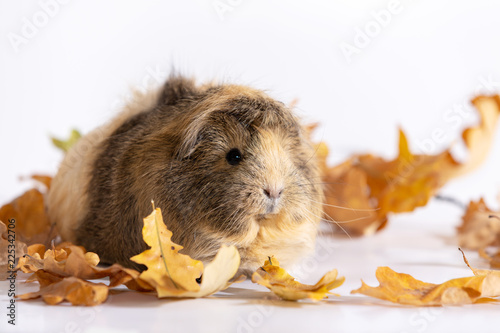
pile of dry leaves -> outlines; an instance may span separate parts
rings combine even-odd
[[[142,273],[117,264],[104,268],[98,266],[99,256],[80,247],[66,242],[54,245],[57,233],[46,213],[44,199],[52,178],[46,176],[33,176],[46,190],[32,189],[0,208],[0,267],[3,280],[12,270],[20,270],[31,275],[27,282],[37,281],[41,287],[39,291],[17,296],[22,299],[42,298],[48,305],[68,301],[75,305],[96,305],[106,301],[110,289],[123,285],[133,291],[152,293],[160,297],[203,297],[224,289],[241,278],[235,276],[240,264],[239,254],[235,246],[222,246],[213,261],[206,265],[179,252],[183,247],[171,241],[172,234],[163,221],[160,209],[153,207],[152,213],[144,219],[143,238],[150,248],[130,259],[147,267]],[[355,155],[339,165],[333,167],[327,166],[328,147],[323,143],[317,143],[317,152],[323,172],[323,181],[328,184],[325,188],[325,219],[329,221],[353,221],[343,227],[350,235],[367,235],[386,227],[390,213],[409,212],[425,204],[450,180],[474,169],[485,159],[490,149],[500,113],[500,96],[479,96],[472,101],[480,116],[480,125],[463,130],[462,138],[469,151],[469,157],[466,163],[456,162],[449,150],[436,155],[417,155],[410,152],[405,134],[400,130],[399,153],[395,160],[388,161],[373,155]],[[395,272],[387,267],[379,267],[375,273],[380,286],[371,288],[365,284],[351,293],[358,293],[402,304],[415,305],[433,305],[479,303],[493,300],[500,295],[500,271],[471,269],[473,275],[435,284],[419,281],[409,275]],[[493,212],[481,201],[469,203],[458,231],[460,247],[477,250],[488,260],[493,268],[500,268],[500,213]],[[305,285],[297,281],[279,266],[279,260],[270,253],[269,258],[252,276],[252,281],[266,287],[282,299],[295,301],[301,299],[322,300],[334,289],[343,284],[345,278],[339,278],[336,270],[329,271],[314,285]],[[66,151],[81,136],[74,131],[68,141],[53,140],[56,145]],[[10,248],[16,248],[17,267],[7,267]],[[7,226],[15,222],[15,236],[10,235]],[[104,278],[110,279],[108,284],[89,281]],[[352,210],[341,209],[347,206]]]

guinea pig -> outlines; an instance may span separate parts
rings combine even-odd
[[[151,200],[162,209],[165,224],[173,233],[173,241],[183,246],[182,252],[205,262],[213,258],[222,244],[236,245],[241,257],[240,272],[250,272],[258,268],[268,256],[275,255],[285,267],[313,250],[318,227],[322,214],[323,191],[314,149],[298,119],[288,107],[258,90],[239,85],[225,84],[197,85],[194,80],[172,75],[160,89],[139,96],[111,121],[84,136],[68,151],[52,183],[48,197],[48,213],[63,238],[98,254],[102,263],[119,263],[127,267],[145,269],[129,259],[148,248],[142,237],[143,218],[152,212]]]

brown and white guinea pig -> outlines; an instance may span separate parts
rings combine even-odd
[[[274,255],[286,266],[313,250],[318,226],[322,213],[323,191],[319,182],[319,172],[314,151],[297,118],[283,103],[274,100],[261,91],[239,85],[213,84],[198,86],[192,80],[173,75],[159,90],[141,96],[110,122],[84,136],[67,154],[52,184],[48,198],[49,215],[56,224],[62,239],[70,241],[98,254],[104,263],[119,263],[128,267],[143,268],[128,259],[148,248],[142,238],[143,218],[152,212],[151,200],[161,208],[166,226],[173,232],[173,241],[185,247],[182,252],[202,261],[210,261],[222,244],[236,245],[242,258],[240,271],[248,272],[258,268],[268,256]]]

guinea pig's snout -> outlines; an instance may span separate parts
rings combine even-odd
[[[263,189],[264,194],[270,199],[279,199],[281,196],[283,191],[283,187],[282,186],[278,187],[274,187],[268,186]]]
[[[274,214],[278,213],[280,205],[280,200],[282,196],[284,190],[284,186],[275,184],[273,185],[268,185],[263,187],[263,192],[265,199],[265,206],[266,214]]]

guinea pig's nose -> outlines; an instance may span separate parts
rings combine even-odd
[[[267,187],[263,189],[264,194],[269,198],[272,199],[279,199],[283,191],[283,187]]]

